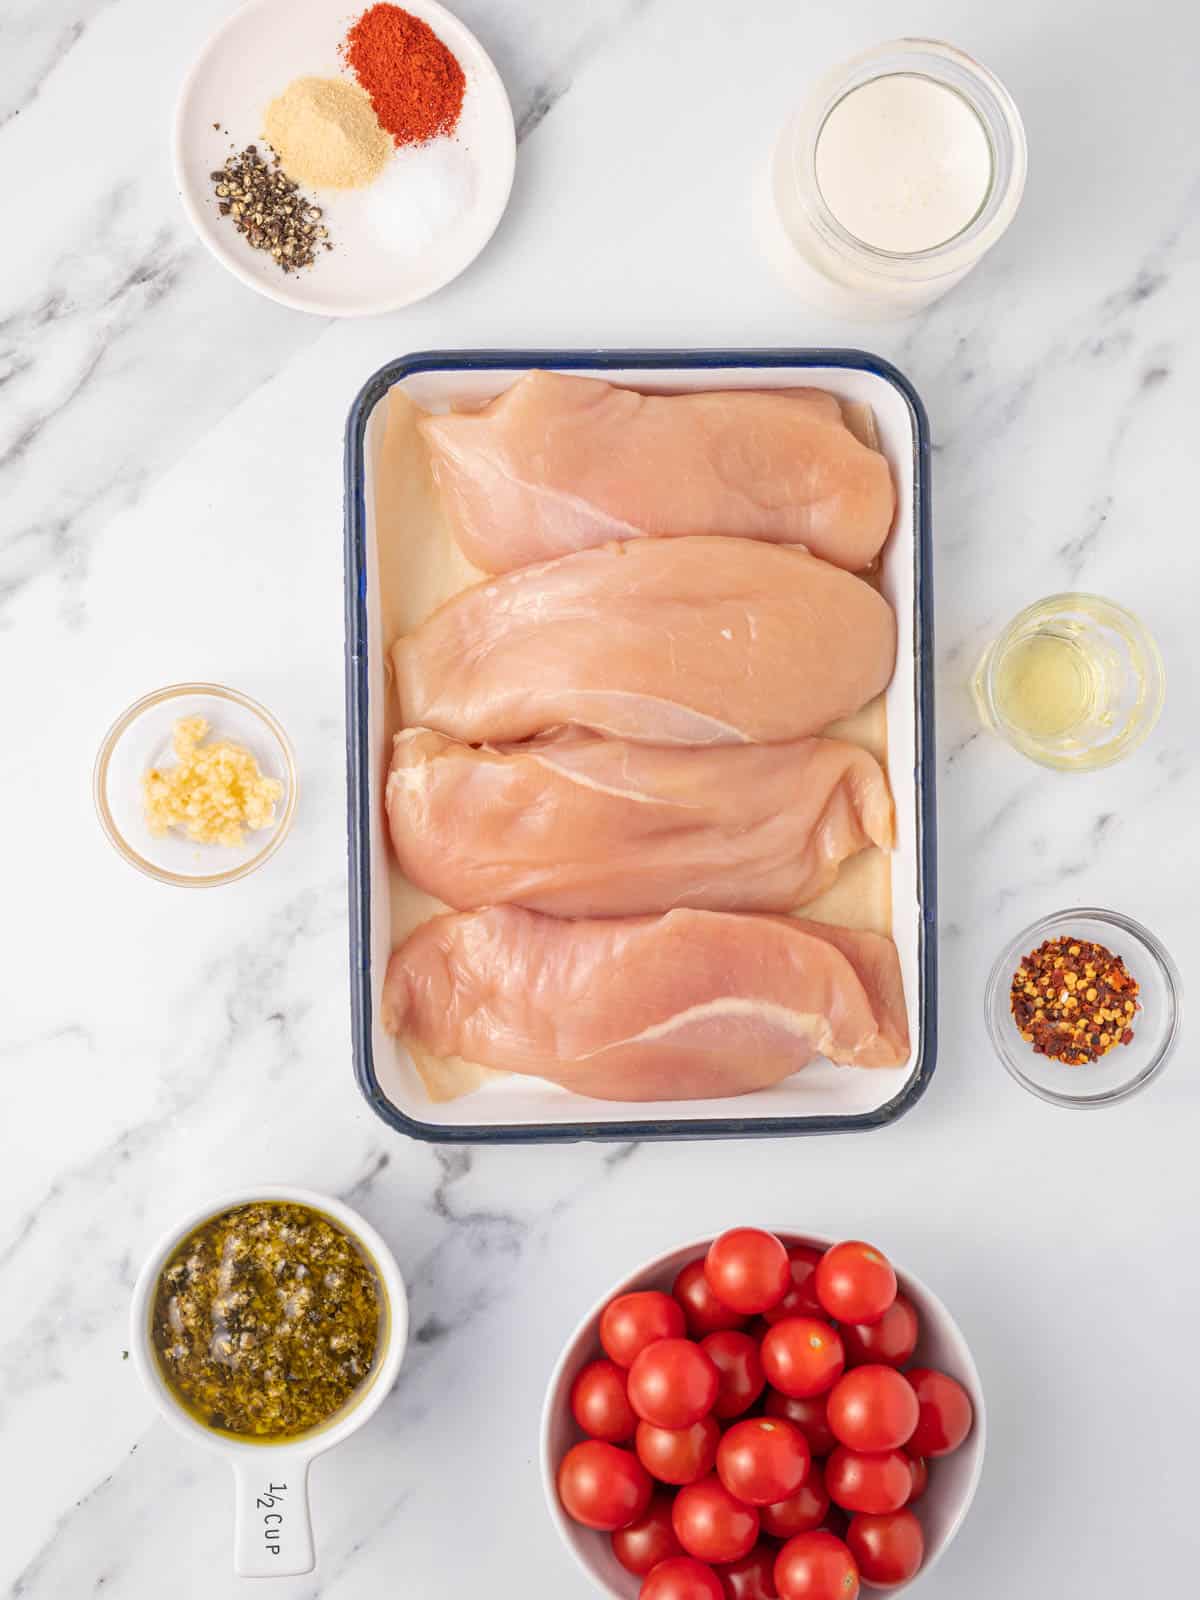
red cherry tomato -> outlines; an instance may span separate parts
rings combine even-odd
[[[612,1443],[626,1442],[633,1437],[638,1419],[628,1401],[625,1371],[609,1360],[596,1360],[581,1370],[572,1387],[570,1401],[572,1412],[580,1428],[590,1436]]]
[[[903,1375],[886,1365],[865,1365],[845,1373],[834,1386],[828,1397],[827,1410],[830,1427],[841,1443],[856,1451],[877,1452],[899,1448],[911,1438],[919,1417],[919,1406],[912,1387]]]
[[[709,1473],[713,1468],[720,1439],[720,1427],[714,1416],[706,1416],[689,1427],[677,1430],[661,1428],[644,1421],[638,1424],[635,1447],[639,1459],[653,1477],[662,1482],[678,1486],[693,1482]]]
[[[847,1323],[840,1328],[849,1366],[867,1363],[880,1363],[900,1368],[911,1359],[919,1338],[919,1324],[916,1312],[911,1303],[902,1293],[898,1293],[894,1302],[877,1322],[861,1324]]]
[[[911,1511],[901,1510],[887,1515],[856,1515],[851,1520],[846,1538],[864,1581],[878,1588],[894,1587],[911,1579],[921,1567],[924,1554],[924,1540],[920,1523]]]
[[[607,1355],[620,1367],[629,1368],[642,1350],[657,1340],[682,1337],[685,1332],[685,1321],[681,1307],[669,1296],[657,1291],[641,1291],[618,1296],[606,1306],[601,1314],[599,1331],[600,1341]]]
[[[684,1338],[665,1338],[647,1346],[636,1358],[629,1372],[628,1393],[631,1405],[640,1418],[662,1428],[686,1429],[709,1413],[716,1399],[719,1387],[718,1369],[699,1346]]]
[[[807,1437],[813,1456],[824,1456],[834,1449],[838,1442],[830,1429],[827,1416],[827,1394],[803,1397],[786,1395],[775,1389],[768,1389],[764,1408],[767,1415],[784,1417],[800,1426]]]
[[[657,1565],[670,1557],[682,1554],[682,1550],[675,1536],[671,1518],[672,1498],[667,1492],[657,1491],[647,1509],[637,1521],[611,1535],[611,1542],[614,1556],[626,1570],[637,1576],[644,1577]]]
[[[676,1556],[661,1562],[644,1580],[639,1592],[639,1600],[725,1600],[721,1582],[711,1567],[689,1556]]]
[[[711,1333],[700,1340],[700,1347],[718,1369],[720,1387],[712,1410],[717,1417],[726,1419],[740,1415],[752,1406],[766,1384],[758,1343],[746,1333],[729,1330]]]
[[[912,1452],[927,1458],[943,1456],[956,1450],[967,1437],[973,1423],[973,1409],[969,1396],[961,1384],[947,1375],[930,1369],[914,1368],[904,1375],[915,1391],[919,1406],[919,1419],[909,1442]]]
[[[785,1499],[800,1487],[809,1469],[811,1454],[806,1438],[798,1427],[782,1418],[755,1417],[735,1422],[722,1437],[717,1453],[717,1473],[724,1486],[742,1502],[761,1507]]]
[[[812,1318],[785,1319],[768,1330],[761,1347],[762,1362],[769,1382],[786,1395],[805,1397],[823,1393],[832,1387],[844,1369],[844,1352],[838,1332],[827,1322]]]
[[[834,1501],[848,1511],[881,1514],[900,1509],[908,1501],[912,1487],[912,1474],[908,1456],[900,1450],[869,1454],[852,1451],[841,1445],[828,1459],[825,1470],[826,1489]]]
[[[760,1508],[760,1518],[762,1531],[776,1538],[787,1539],[798,1534],[820,1528],[825,1522],[831,1506],[820,1465],[813,1461],[799,1489],[787,1498]]]
[[[859,1573],[853,1556],[847,1545],[830,1533],[819,1530],[800,1534],[786,1543],[776,1559],[775,1580],[781,1600],[856,1600],[859,1593]]]
[[[929,1478],[929,1469],[928,1464],[924,1458],[919,1456],[910,1456],[909,1461],[913,1482],[913,1486],[907,1503],[911,1504],[921,1498],[927,1489]]]
[[[812,1279],[815,1268],[822,1255],[821,1250],[805,1245],[795,1245],[788,1250],[791,1283],[782,1300],[764,1314],[769,1324],[790,1316],[806,1316],[823,1317],[823,1312],[815,1296]]]
[[[790,1266],[786,1249],[780,1240],[766,1231],[752,1228],[735,1228],[719,1236],[710,1247],[705,1260],[705,1272],[710,1288],[720,1300],[737,1311],[750,1314],[766,1311],[781,1302],[791,1283]]]
[[[759,1513],[731,1495],[715,1474],[678,1490],[673,1509],[673,1525],[676,1536],[686,1552],[702,1561],[727,1562],[738,1560],[752,1549],[759,1536]]]
[[[778,1593],[774,1581],[775,1549],[760,1543],[747,1555],[735,1562],[721,1567],[718,1573],[727,1600],[777,1600]]]
[[[686,1264],[677,1276],[673,1288],[673,1296],[682,1308],[689,1334],[697,1340],[712,1332],[744,1328],[747,1320],[746,1316],[723,1304],[713,1292],[706,1277],[704,1257]]]
[[[604,1532],[612,1532],[629,1525],[641,1517],[650,1501],[653,1486],[649,1475],[633,1453],[600,1440],[587,1440],[572,1447],[563,1458],[558,1475],[558,1492],[564,1508],[573,1519],[591,1528]]]
[[[814,1273],[814,1286],[817,1297],[826,1314],[842,1322],[860,1324],[877,1322],[894,1301],[897,1293],[896,1275],[888,1259],[872,1245],[856,1240],[835,1244],[823,1256]]]

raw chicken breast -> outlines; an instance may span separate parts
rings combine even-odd
[[[659,917],[567,922],[510,906],[437,917],[421,927],[392,955],[382,995],[382,1023],[419,1051],[547,1079],[594,1098],[638,1101],[710,1098],[749,1093],[789,1077],[819,1054],[841,1064],[892,1068],[906,1062],[909,1044],[898,957],[890,939],[781,917],[677,909]]]
[[[524,744],[476,748],[423,728],[397,734],[386,791],[392,842],[404,874],[419,887],[459,910],[510,902],[563,917],[601,917],[665,911],[680,905],[723,910],[787,911],[814,898],[834,882],[840,862],[872,843],[888,849],[892,841],[892,803],[883,771],[869,752],[846,742],[816,738],[778,745],[717,746],[697,750],[605,739],[577,730]]]
[[[816,389],[773,392],[736,391],[649,397],[590,378],[533,371],[478,413],[431,417],[421,424],[451,526],[464,555],[488,572],[500,572],[606,542],[648,536],[723,534],[805,545],[815,554],[849,570],[861,570],[877,555],[890,530],[896,498],[884,455],[862,444],[845,424],[837,399]]]
[[[478,584],[454,597],[394,646],[393,661],[403,720],[470,742],[510,742],[571,723],[640,742],[695,745],[786,740],[802,737],[859,708],[885,688],[894,667],[896,620],[887,602],[865,582],[798,549],[748,541],[708,537],[639,541],[587,550]]]

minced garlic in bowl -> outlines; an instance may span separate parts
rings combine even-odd
[[[242,844],[246,831],[270,827],[275,819],[275,808],[282,794],[282,783],[263,774],[252,752],[225,739],[204,743],[210,727],[205,717],[198,715],[179,719],[174,725],[172,743],[176,764],[171,767],[150,769],[141,779],[146,820],[152,834],[162,837],[171,827],[180,827],[196,843],[235,846]]]
[[[93,792],[99,823],[120,856],[151,878],[179,887],[210,887],[232,883],[256,870],[276,853],[289,832],[297,808],[298,782],[294,753],[284,728],[266,708],[239,691],[214,683],[172,684],[141,697],[114,722],[103,739],[93,772]]]

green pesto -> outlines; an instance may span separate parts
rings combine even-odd
[[[170,1389],[193,1416],[213,1430],[262,1441],[290,1438],[322,1425],[342,1409],[371,1374],[383,1330],[383,1293],[374,1267],[355,1240],[328,1216],[295,1203],[270,1201],[241,1205],[207,1220],[178,1245],[159,1277],[152,1316],[152,1340],[158,1363]]]

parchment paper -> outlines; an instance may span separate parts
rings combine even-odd
[[[390,391],[375,483],[378,565],[383,636],[388,645],[420,623],[441,603],[487,576],[461,555],[443,517],[425,445],[415,425],[423,414],[398,386]],[[844,863],[832,888],[801,911],[805,918],[891,935],[891,876],[887,855],[872,846]],[[458,1098],[505,1074],[456,1058],[439,1059],[409,1046],[429,1096],[435,1102]],[[389,856],[389,893],[393,949],[424,921],[450,908],[412,884]],[[886,717],[882,695],[851,717],[830,726],[825,732],[864,746],[886,767]],[[393,737],[401,725],[389,659],[385,667],[388,685],[387,724],[376,788],[381,812]],[[844,405],[846,422],[865,443],[876,444],[873,418],[867,407]]]

